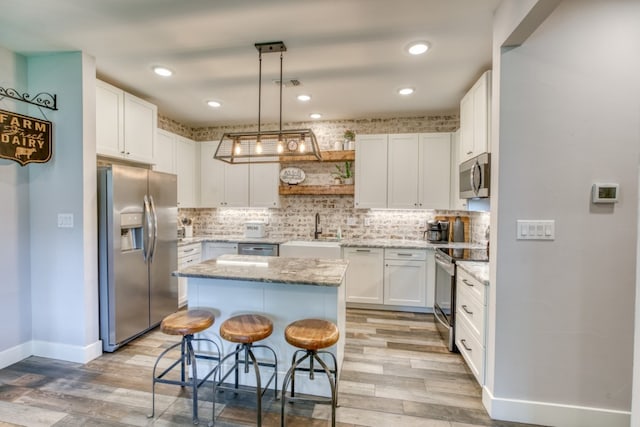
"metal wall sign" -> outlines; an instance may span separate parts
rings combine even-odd
[[[52,123],[47,121],[2,110],[0,110],[0,158],[13,160],[23,166],[29,163],[46,163],[51,159],[52,149]]]

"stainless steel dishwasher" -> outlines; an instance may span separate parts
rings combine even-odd
[[[279,256],[279,244],[249,243],[238,243],[238,254],[241,255],[273,256]]]

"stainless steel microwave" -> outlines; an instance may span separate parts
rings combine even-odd
[[[460,164],[459,177],[459,197],[467,199],[472,198],[483,198],[490,197],[490,153],[484,153],[480,155],[464,162]]]

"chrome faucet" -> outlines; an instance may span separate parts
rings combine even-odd
[[[319,213],[316,213],[315,216],[315,224],[314,239],[316,239],[316,241],[321,233],[322,235],[322,231],[321,227],[319,230],[320,221],[320,218]]]

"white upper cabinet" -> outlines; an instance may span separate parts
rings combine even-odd
[[[450,186],[451,168],[450,170],[451,141],[452,137],[450,133],[429,133],[427,134],[420,134],[419,146],[418,197],[418,202],[419,208],[432,209],[450,209]]]
[[[388,171],[387,194],[387,207],[399,209],[414,209],[419,208],[418,193],[418,180],[420,164],[419,151],[420,138],[418,134],[399,134],[388,136]]]
[[[249,199],[251,207],[259,207],[272,208],[279,207],[279,196],[278,192],[280,167],[279,163],[263,163],[259,164],[251,164],[249,167]]]
[[[114,157],[147,164],[153,164],[154,158],[154,146],[157,124],[157,107],[150,103],[125,92],[120,89],[96,79],[96,148],[97,154],[110,157]]]
[[[201,192],[200,197],[201,207],[213,208],[223,206],[225,195],[225,180],[224,171],[225,173],[224,163],[213,158],[217,147],[218,143],[214,141],[201,142],[201,154],[200,159],[201,171],[200,178]]]
[[[180,208],[195,207],[199,207],[199,181],[200,171],[198,159],[200,153],[199,144],[189,139],[176,135],[176,167],[178,179],[178,205]]]
[[[450,181],[450,167],[451,133],[430,133],[428,134],[405,134],[389,135],[388,158],[388,182],[387,193],[388,207],[398,209],[449,209]]]
[[[387,147],[388,135],[384,134],[382,135],[356,135],[355,160],[355,191],[354,204],[356,208],[387,208]]]
[[[201,158],[200,162],[201,170],[200,180],[201,190],[201,207],[264,207],[271,208],[279,206],[279,197],[278,190],[280,165],[277,163],[249,164],[240,164],[234,165],[213,159],[218,143],[217,141],[201,142]]]
[[[463,98],[460,104],[460,157],[459,162],[461,163],[485,152],[489,152],[490,126],[491,81],[491,71],[487,70],[480,78]]]
[[[467,200],[459,197],[460,192],[459,183],[460,178],[459,173],[460,142],[460,129],[452,134],[451,141],[451,159],[450,166],[451,164],[450,193],[450,209],[455,210],[467,210]]]
[[[176,174],[176,135],[161,129],[158,129],[156,135],[154,150],[154,170],[162,172]]]

